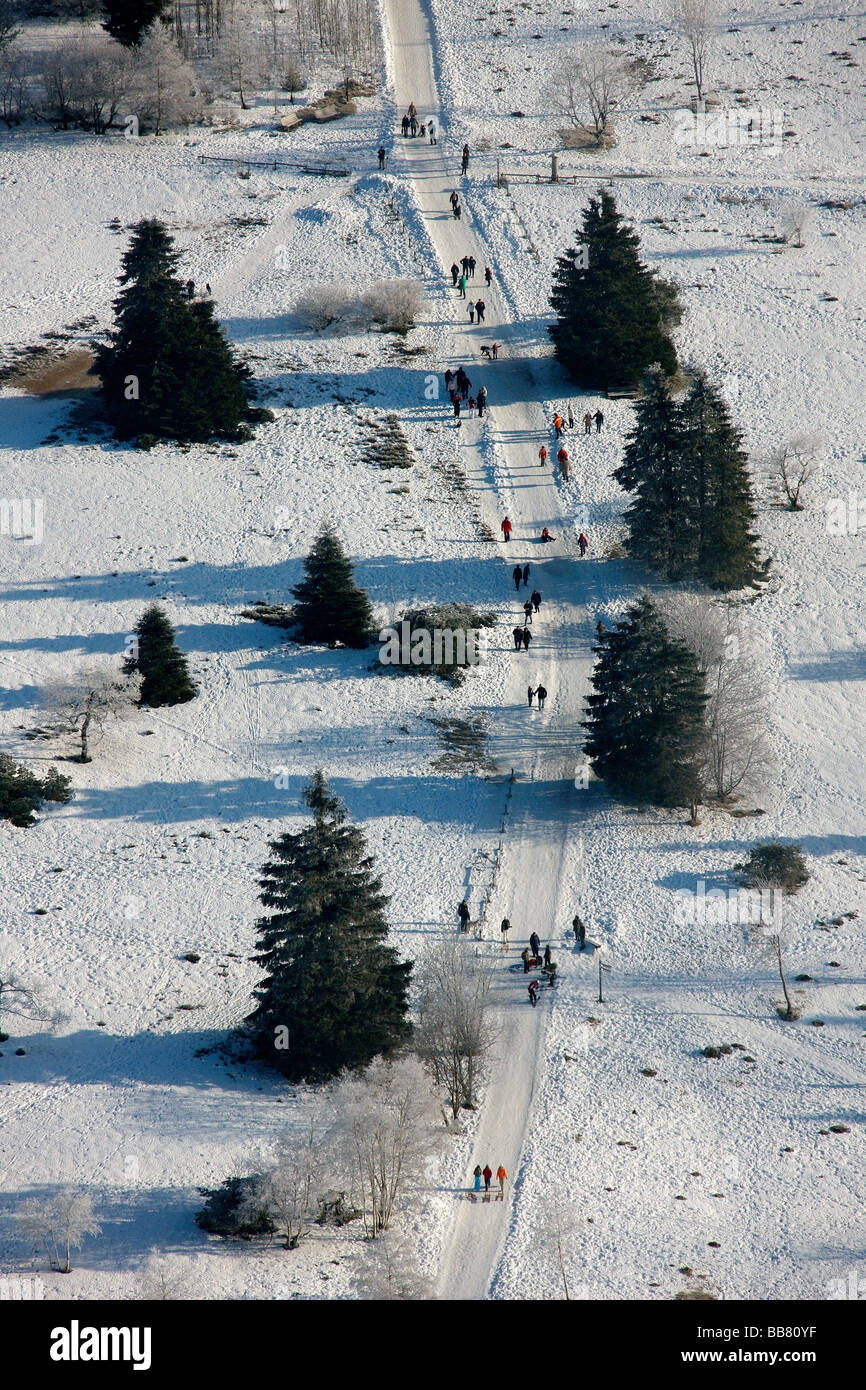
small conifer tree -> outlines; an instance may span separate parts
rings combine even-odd
[[[321,531],[304,563],[304,577],[293,593],[295,599],[294,614],[303,641],[311,643],[342,644],[349,647],[362,648],[370,644],[372,629],[372,612],[367,593],[356,585],[352,566],[334,529],[328,524]]]
[[[177,645],[175,631],[165,612],[155,602],[146,608],[135,626],[136,647],[125,659],[123,668],[126,675],[137,671],[141,676],[140,704],[154,708],[187,702],[196,696],[197,688],[190,675],[186,657]]]

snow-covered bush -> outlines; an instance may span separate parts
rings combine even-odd
[[[253,1236],[273,1234],[274,1224],[262,1203],[255,1199],[261,1179],[260,1174],[246,1177],[233,1176],[225,1179],[218,1189],[198,1188],[199,1194],[206,1199],[204,1205],[195,1215],[195,1221],[201,1230],[228,1238],[238,1237],[249,1238]]]
[[[129,101],[139,119],[140,127],[149,127],[157,135],[167,128],[200,120],[208,94],[203,89],[192,66],[185,61],[174,40],[162,25],[154,25],[136,50],[137,60],[135,78]]]
[[[305,326],[315,331],[322,331],[336,322],[347,319],[356,302],[353,290],[345,281],[333,281],[312,286],[301,294],[295,304],[295,313]]]
[[[424,306],[424,290],[419,282],[408,279],[396,279],[388,281],[378,281],[364,293],[362,303],[368,313],[371,322],[379,325],[386,330],[406,333],[414,326]]]
[[[781,888],[787,893],[792,894],[805,884],[810,876],[800,844],[784,844],[778,841],[772,841],[754,846],[741,870],[748,886]]]

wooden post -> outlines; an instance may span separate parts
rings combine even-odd
[[[559,183],[558,157],[556,153],[553,153],[551,157],[551,183]]]

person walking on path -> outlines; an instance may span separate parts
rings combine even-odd
[[[563,424],[561,415],[557,412],[554,417],[554,421],[553,421],[555,433],[555,437],[557,440],[561,437],[562,433]]]
[[[461,162],[461,174],[465,176],[467,172],[468,168],[470,153],[468,144],[465,144],[463,148]]]
[[[532,636],[527,627],[524,627],[522,634],[523,645],[526,652],[528,652]]]
[[[530,564],[528,563],[524,565],[523,572],[523,585],[528,587],[528,581],[530,573]]]
[[[527,693],[528,695],[528,705],[531,709],[533,703],[533,699],[536,693],[534,688],[529,684]]]
[[[492,270],[489,266],[485,266],[485,270],[484,272],[486,285],[489,288],[491,284],[493,276]]]
[[[583,532],[581,532],[578,539],[578,543],[581,557],[584,558],[589,543]]]
[[[504,1186],[508,1175],[504,1166],[500,1164],[496,1174],[499,1185],[500,1197],[504,1197]]]
[[[433,145],[437,144],[435,121],[431,118],[428,123],[429,143]]]
[[[412,114],[410,118],[410,132],[412,139],[418,134],[418,123],[416,114]]]
[[[468,401],[468,405],[469,417],[470,419],[474,418],[477,403],[475,397],[470,397]]]
[[[536,691],[538,702],[538,706],[540,710],[544,710],[545,701],[547,697],[547,690],[540,684]]]
[[[476,308],[474,303],[470,301],[468,307],[468,312],[470,323],[474,325]]]
[[[466,299],[466,280],[465,275],[461,274],[457,282],[457,286],[460,293],[460,297]]]
[[[484,301],[480,298],[475,305],[476,312],[478,316],[478,320],[479,324],[484,322],[484,317],[486,306]]]
[[[539,959],[541,954],[540,947],[540,940],[536,932],[533,932],[530,937],[530,948],[535,959]]]
[[[596,426],[596,433],[601,432],[604,419],[603,413],[599,407],[595,413],[594,417]]]
[[[462,216],[462,209],[458,199],[452,205],[453,216],[455,220],[460,220]]]
[[[469,277],[470,279],[474,279],[475,270],[477,265],[474,255],[470,254],[468,257]]]
[[[537,1005],[537,999],[539,987],[539,983],[538,980],[533,980],[528,986],[528,991],[530,1002],[534,1009]]]
[[[460,268],[456,262],[452,264],[450,269],[452,277],[453,287],[457,287],[460,275]]]
[[[488,1163],[483,1170],[483,1175],[485,1188],[485,1192],[489,1192],[490,1186],[493,1175],[492,1169],[490,1167]]]
[[[515,650],[519,651],[522,650],[523,640],[523,628],[519,626],[515,626],[513,629],[513,635],[515,646]]]
[[[506,516],[501,524],[501,528],[503,535],[504,542],[509,542],[511,533],[513,528],[509,518]]]
[[[379,170],[384,170],[386,161],[386,151],[384,146],[381,144],[377,152],[378,156],[378,164]]]
[[[502,919],[500,930],[501,932],[502,948],[504,952],[508,952],[509,948],[508,939],[508,933],[512,927],[509,920],[507,917]]]
[[[561,475],[564,481],[568,481],[569,477],[569,457],[566,449],[562,446],[558,453],[557,457],[560,469]]]
[[[586,412],[583,418],[584,428],[584,434],[591,434],[592,430],[592,416],[590,412]]]
[[[474,1189],[477,1193],[481,1191],[482,1171],[481,1166],[477,1164],[473,1174],[474,1184]]]
[[[532,620],[533,607],[531,599],[527,599],[523,605],[525,616],[525,623],[530,624]]]
[[[514,581],[516,590],[519,590],[522,578],[522,568],[518,563],[515,567],[512,573],[512,577]]]
[[[464,254],[461,259],[461,267],[464,275],[468,278],[469,272],[469,259],[468,255]]]
[[[550,944],[547,943],[544,950],[543,961],[544,968],[549,969],[551,962],[551,951]]]
[[[401,123],[403,139],[407,137],[410,123],[408,115],[404,115]]]
[[[452,190],[449,200],[453,210],[455,205],[459,202],[459,196],[456,190]]]
[[[497,360],[498,354],[498,343],[494,341],[491,345],[491,355],[493,360]]]
[[[544,468],[546,464],[548,453],[546,446],[542,445],[539,451],[540,466]]]
[[[458,422],[460,421],[461,409],[461,403],[462,399],[459,393],[455,392],[452,398],[453,404],[454,415]]]
[[[463,932],[468,931],[470,916],[470,910],[465,897],[458,906],[457,913],[460,925],[459,930]]]
[[[575,937],[575,944],[578,945],[580,951],[582,952],[584,948],[585,938],[586,933],[584,924],[578,914],[574,916],[572,925]]]
[[[482,418],[487,404],[487,394],[486,387],[482,386],[479,390],[477,395],[478,413],[479,420]]]
[[[533,606],[534,613],[538,613],[540,606],[542,596],[538,590],[534,589],[529,598]]]
[[[572,405],[569,402],[567,413],[567,415],[569,430],[573,430],[575,426],[575,422]]]
[[[531,955],[529,949],[525,948],[521,955],[521,958],[523,962],[524,970],[524,975],[530,972],[530,963]]]

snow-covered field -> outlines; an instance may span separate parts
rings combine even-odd
[[[0,1275],[40,1273],[48,1297],[132,1298],[140,1260],[154,1247],[187,1261],[193,1296],[211,1298],[347,1297],[366,1249],[354,1234],[316,1236],[296,1253],[224,1246],[195,1228],[196,1188],[240,1171],[288,1125],[300,1131],[317,1098],[208,1050],[249,1012],[258,872],[273,834],[302,823],[302,783],[321,765],[366,835],[389,892],[395,940],[408,957],[452,929],[455,903],[486,888],[512,767],[520,774],[490,922],[511,916],[520,950],[533,927],[560,947],[560,989],[533,1012],[504,961],[497,978],[503,1036],[484,1106],[426,1175],[402,1219],[444,1297],[559,1297],[557,1264],[540,1234],[553,1205],[575,1225],[569,1274],[584,1299],[656,1299],[707,1286],[721,1299],[819,1298],[862,1259],[866,948],[866,823],[863,786],[866,269],[864,15],[797,3],[739,8],[720,45],[713,89],[784,113],[782,138],[771,147],[690,150],[672,137],[689,94],[685,56],[666,27],[664,4],[476,6],[468,0],[383,2],[388,86],[348,121],[274,137],[266,125],[133,141],[17,130],[0,134],[0,340],[7,351],[74,324],[72,342],[108,325],[126,226],[143,215],[164,218],[183,253],[183,273],[211,286],[222,323],[249,360],[276,420],[245,445],[143,451],[79,437],[69,400],[0,391],[3,496],[44,499],[44,537],[37,545],[3,534],[2,746],[36,767],[69,750],[30,740],[41,685],[81,658],[117,657],[144,604],[163,598],[202,689],[197,701],[110,727],[88,767],[70,764],[76,796],[25,832],[3,823],[1,962],[38,979],[69,1015],[57,1035],[14,1033],[0,1061],[4,1199]],[[694,829],[682,813],[638,812],[574,784],[594,623],[616,617],[646,578],[604,551],[621,536],[625,498],[611,478],[633,415],[629,402],[606,402],[604,434],[574,441],[571,483],[539,476],[534,457],[565,391],[545,337],[550,271],[597,183],[494,186],[495,158],[512,174],[546,172],[561,124],[551,96],[561,47],[599,33],[658,64],[606,153],[561,152],[562,169],[643,176],[615,181],[616,200],[640,232],[645,257],[682,285],[680,356],[727,380],[759,479],[761,537],[777,578],[742,618],[762,674],[777,770],[743,819],[708,810]],[[462,688],[374,674],[371,653],[298,649],[239,614],[255,600],[285,601],[322,519],[334,518],[383,619],[414,602],[469,601],[501,613],[488,661]],[[785,961],[804,1015],[796,1025],[776,1020],[778,981],[767,943],[735,924],[678,924],[676,890],[733,886],[732,870],[757,837],[801,842],[813,877],[789,907]],[[375,334],[313,335],[299,327],[291,305],[309,283],[416,275],[428,291],[425,320],[406,341]],[[50,1274],[11,1221],[18,1200],[73,1180],[90,1188],[105,1225],[66,1278]],[[500,774],[485,781],[430,768],[440,749],[427,714],[487,711]],[[483,368],[492,416],[457,433],[427,390],[428,375],[473,360],[493,333],[504,346],[498,368]],[[761,471],[773,447],[806,429],[824,438],[824,469],[797,515],[771,507]],[[549,604],[529,665],[511,661],[510,564],[531,559]],[[496,269],[485,334],[469,329],[442,275],[463,244]],[[199,155],[255,160],[298,153],[351,165],[348,180],[253,167],[248,181]],[[411,469],[384,471],[362,458],[369,432],[395,411],[415,456]],[[514,1176],[509,1202],[488,1208],[460,1201],[471,1167],[488,1159]],[[392,140],[393,113],[414,96],[423,116],[439,101],[440,146]],[[762,242],[792,197],[816,204],[803,250]],[[597,1004],[597,953],[571,956],[565,933],[579,904],[611,970]],[[461,228],[443,215],[464,139],[474,149]],[[827,504],[860,499],[860,533],[828,534]],[[506,567],[485,536],[508,510],[517,528]],[[552,690],[546,713],[525,710],[526,671]],[[576,561],[576,509],[588,507],[592,559]],[[558,535],[542,565],[533,539],[545,523]],[[372,172],[380,139],[394,149],[387,178]],[[699,1050],[725,1041],[743,1049],[710,1061]],[[575,416],[599,400],[573,394]]]

